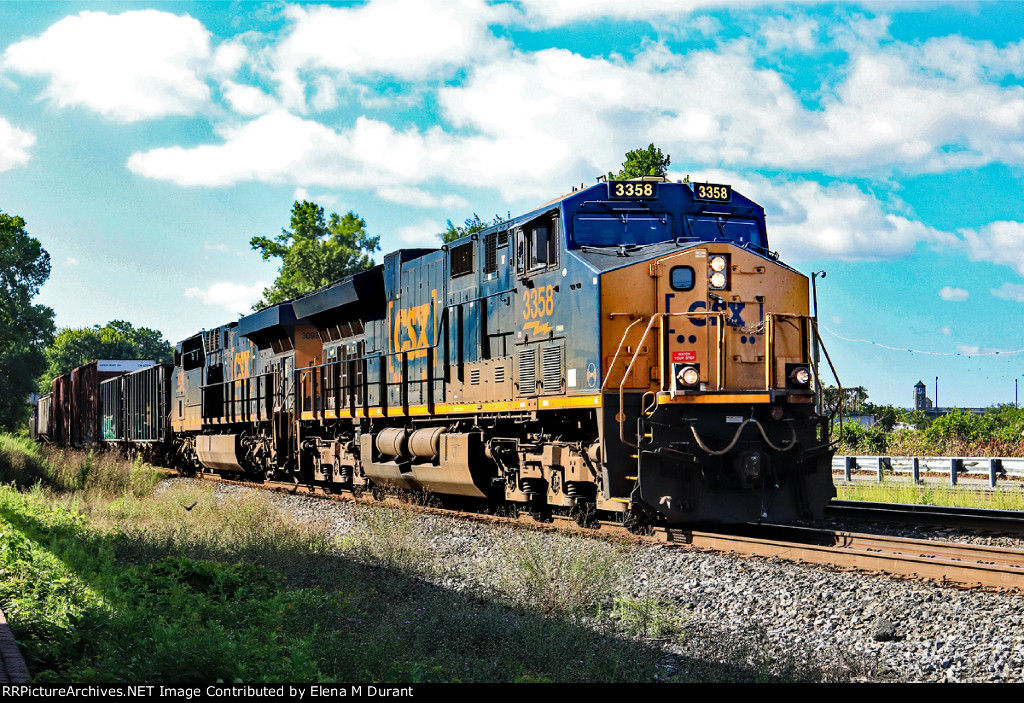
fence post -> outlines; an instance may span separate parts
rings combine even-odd
[[[846,456],[844,459],[844,474],[846,483],[850,483],[852,470],[857,467],[856,457],[850,456]]]
[[[920,474],[920,461],[918,457],[914,457],[912,460],[912,473],[913,481],[915,485],[919,485],[921,483]]]
[[[963,459],[953,458],[950,461],[950,479],[951,485],[956,486],[957,484],[958,473],[963,471]]]
[[[888,457],[882,457],[880,455],[877,459],[877,479],[879,483],[883,482],[885,470],[889,470],[891,474],[891,459]]]
[[[995,458],[989,460],[989,482],[990,488],[995,488],[997,483],[997,474],[1002,473],[1003,469],[1001,459]]]

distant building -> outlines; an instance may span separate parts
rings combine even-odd
[[[933,420],[941,416],[957,411],[979,415],[984,414],[985,408],[960,408],[950,407],[942,408],[933,406],[933,401],[927,397],[925,384],[920,381],[914,387],[914,397],[913,410],[920,410],[924,411],[927,418]]]
[[[919,381],[914,387],[914,401],[912,406],[914,410],[928,410],[932,408],[933,404],[932,400],[927,397],[926,392],[926,385],[921,381]]]

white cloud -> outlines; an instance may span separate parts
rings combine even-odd
[[[407,186],[385,186],[377,189],[376,193],[381,199],[397,203],[427,208],[440,207],[448,210],[465,209],[469,204],[464,197],[453,194],[446,194],[438,196],[418,188]]]
[[[788,49],[795,49],[803,51],[811,51],[817,47],[818,41],[819,25],[815,20],[807,18],[770,17],[762,21],[759,28],[760,36],[769,50]]]
[[[851,184],[835,183],[827,185],[805,180],[788,181],[709,170],[691,174],[694,180],[727,183],[765,208],[770,247],[781,253],[784,260],[794,261],[818,258],[872,260],[897,258],[910,255],[918,242],[945,242],[949,235],[902,216],[886,212],[878,200]]]
[[[1017,302],[1024,302],[1024,284],[1004,283],[1000,288],[991,290],[992,295],[1000,298]]]
[[[956,345],[956,349],[962,354],[967,355],[972,355],[977,354],[980,350],[980,346],[976,345]]]
[[[204,241],[203,246],[205,250],[212,251],[216,251],[226,253],[229,251],[229,246],[223,243],[217,244],[213,244]]]
[[[948,286],[944,286],[938,293],[941,299],[948,301],[962,302],[967,300],[969,296],[969,291],[959,288]]]
[[[422,186],[494,187],[506,201],[549,197],[618,163],[625,151],[649,140],[695,167],[789,168],[880,176],[892,170],[923,171],[957,168],[996,160],[1024,164],[1024,88],[999,81],[1013,71],[1024,43],[999,48],[957,37],[915,45],[877,43],[888,23],[868,22],[852,59],[815,108],[806,107],[783,73],[760,66],[749,41],[681,55],[652,43],[633,59],[586,57],[564,50],[474,52],[498,9],[465,0],[462,18],[431,4],[440,34],[407,38],[400,53],[373,60],[364,36],[374,36],[373,51],[407,36],[404,22],[395,32],[377,32],[384,17],[407,9],[411,20],[422,16],[397,0],[378,0],[356,7],[290,7],[285,14],[294,24],[282,43],[264,56],[278,81],[281,100],[304,111],[310,86],[314,107],[334,106],[349,75],[387,74],[427,80],[457,64],[467,71],[464,79],[436,90],[443,126],[401,128],[363,115],[346,124],[325,124],[287,112],[261,89],[224,81],[224,95],[237,112],[256,119],[216,126],[218,142],[192,148],[170,147],[135,153],[127,163],[135,173],[184,185],[221,186],[253,181],[296,186],[372,190],[382,199],[425,207],[457,208],[465,203],[456,196],[434,196]],[[948,243],[956,238],[884,209],[872,196],[852,185],[816,183],[806,180],[781,185],[771,211],[776,242],[791,243],[809,255],[886,258],[907,255],[920,240]],[[781,41],[788,28],[798,46],[808,45],[817,27],[803,20],[766,24],[765,32]],[[985,231],[971,249],[983,257]],[[945,68],[944,57],[965,67]],[[230,69],[242,58],[222,61]]]
[[[339,200],[339,196],[327,193],[311,194],[306,188],[297,188],[293,194],[293,201],[300,202],[306,201],[314,203],[327,208],[333,207]]]
[[[962,230],[958,233],[963,237],[962,243],[966,248],[971,259],[988,261],[1013,267],[1019,274],[1024,275],[1024,222],[998,221],[989,224],[977,230]]]
[[[184,292],[184,296],[187,298],[200,300],[203,304],[223,308],[232,313],[246,313],[251,312],[251,306],[261,298],[263,289],[269,285],[265,283],[245,284],[239,284],[228,282],[217,282],[204,289],[199,287],[189,287]]]
[[[80,261],[73,257],[67,257],[65,263],[70,266],[75,266],[79,265]]]
[[[29,151],[36,141],[36,136],[32,133],[15,127],[4,118],[0,118],[0,173],[27,164],[31,157]]]
[[[84,106],[115,120],[127,122],[173,115],[190,115],[206,106],[210,99],[210,90],[204,79],[212,55],[209,32],[195,19],[153,10],[142,10],[115,15],[88,11],[61,19],[37,37],[23,40],[8,47],[3,56],[3,67],[27,75],[41,76],[49,79],[44,95],[59,106]]]
[[[417,224],[399,228],[395,231],[395,235],[402,246],[438,247],[442,244],[440,233],[446,230],[446,226],[433,221],[425,220]]]
[[[633,0],[626,2],[619,0],[517,0],[525,15],[524,21],[533,26],[549,27],[566,25],[574,22],[603,19],[624,20],[662,20],[673,17],[684,18],[697,11],[720,8],[750,7],[769,3],[765,0],[686,0],[682,2],[675,0]],[[801,0],[805,4],[813,4],[818,0]]]
[[[757,66],[750,42],[676,55],[655,44],[630,61],[585,57],[560,49],[514,54],[471,69],[464,83],[439,90],[439,100],[453,126],[487,135],[496,155],[514,144],[550,140],[559,148],[554,152],[529,149],[516,160],[532,159],[545,170],[563,170],[573,164],[568,155],[582,154],[589,164],[605,166],[643,135],[671,153],[686,154],[691,163],[725,167],[735,165],[824,171],[830,173],[926,172],[975,166],[996,161],[1024,164],[1024,88],[998,82],[1020,50],[1019,44],[997,50],[961,39],[955,49],[983,57],[990,69],[957,76],[935,72],[936,52],[955,59],[954,47],[894,45],[884,50],[860,47],[835,86],[824,86],[820,107],[805,107],[785,73]]]
[[[944,335],[948,336],[952,334],[951,328],[948,326],[944,326],[939,329],[939,332],[943,334]]]
[[[222,95],[234,112],[239,115],[252,116],[269,113],[281,107],[276,99],[259,88],[230,81],[224,81],[221,86]]]
[[[387,75],[407,79],[436,79],[501,50],[506,43],[491,34],[487,26],[508,14],[506,6],[491,6],[482,0],[373,0],[355,7],[304,6],[288,5],[284,11],[291,24],[287,35],[274,50],[274,73],[282,99],[289,108],[303,110],[306,104],[305,85],[301,72],[323,70],[342,77],[351,76]],[[329,84],[321,81],[317,87],[318,109],[330,109]]]
[[[132,155],[127,163],[130,169],[145,176],[170,180],[181,185],[221,186],[247,181],[361,188],[391,185],[397,182],[418,181],[441,175],[452,154],[452,141],[437,129],[423,134],[413,130],[399,132],[382,122],[359,117],[352,129],[340,133],[316,122],[278,111],[239,126],[223,127],[217,130],[224,143],[187,149],[176,147],[157,149]]]

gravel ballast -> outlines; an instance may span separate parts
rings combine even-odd
[[[664,641],[664,678],[699,675],[701,663],[735,665],[737,656],[747,656],[754,662],[780,662],[823,673],[825,680],[972,682],[1024,682],[1024,596],[963,590],[920,581],[900,581],[877,575],[829,570],[821,567],[653,545],[611,545],[592,539],[596,549],[620,549],[625,577],[623,597],[657,600],[685,619],[684,636]],[[502,590],[496,582],[509,569],[508,556],[523,540],[523,531],[440,515],[406,511],[407,529],[428,555],[424,578],[453,591],[485,594]],[[367,525],[360,511],[375,510],[377,506],[275,493],[273,502],[297,521],[326,524],[341,543]],[[537,539],[570,541],[579,539],[555,532],[543,532]],[[221,483],[217,491],[250,490]]]

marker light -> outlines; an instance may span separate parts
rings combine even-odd
[[[725,287],[726,283],[726,277],[724,273],[716,272],[711,275],[710,279],[710,283],[711,287],[717,289],[721,289]]]
[[[722,272],[726,267],[727,263],[725,258],[721,256],[712,256],[709,260],[709,267],[715,272]]]

